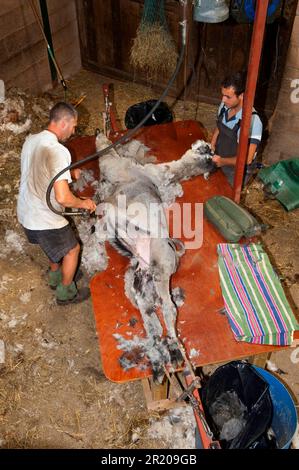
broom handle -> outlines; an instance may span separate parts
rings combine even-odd
[[[61,83],[63,87],[65,92],[66,92],[67,88],[67,86],[59,66],[56,60],[46,37],[43,26],[37,11],[33,2],[33,0],[30,0],[30,5],[33,11],[35,17],[42,34],[47,46],[47,50],[56,70]]]

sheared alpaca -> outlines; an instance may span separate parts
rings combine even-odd
[[[170,281],[172,274],[176,272],[180,257],[185,253],[182,241],[170,239],[164,207],[174,202],[176,196],[183,194],[179,182],[201,174],[206,175],[214,169],[211,148],[206,142],[199,140],[179,160],[160,164],[144,163],[146,148],[137,140],[111,150],[99,159],[100,173],[100,181],[92,183],[96,186],[96,196],[100,202],[96,214],[103,216],[94,224],[93,233],[86,237],[87,222],[83,222],[83,262],[87,246],[92,247],[91,237],[96,242],[106,239],[122,254],[131,258],[131,262],[125,277],[125,293],[140,311],[147,337],[129,341],[115,334],[119,347],[125,351],[120,361],[123,368],[138,367],[138,360],[129,360],[126,352],[131,351],[138,346],[141,356],[147,356],[151,364],[155,381],[162,382],[166,368],[172,372],[183,360],[184,351],[177,338],[176,327],[177,307],[170,292]],[[102,133],[96,137],[96,151],[106,148],[110,142]],[[161,309],[167,336],[163,336],[163,328],[156,312],[157,308]],[[90,272],[93,264],[89,260],[85,265]],[[84,247],[84,237],[86,242]]]

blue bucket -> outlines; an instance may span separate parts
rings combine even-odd
[[[277,441],[277,445],[279,449],[288,449],[295,434],[297,426],[297,411],[293,400],[288,390],[274,375],[259,367],[253,366],[269,385],[269,390],[273,405],[273,415],[271,425]]]

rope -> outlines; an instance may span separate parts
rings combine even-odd
[[[152,25],[156,23],[160,24],[162,26],[167,30],[168,30],[164,6],[164,0],[145,0],[144,4],[143,13],[140,25],[141,28],[146,25]]]

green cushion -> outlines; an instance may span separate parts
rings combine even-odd
[[[239,241],[243,237],[251,237],[260,233],[262,227],[252,215],[244,208],[225,196],[214,196],[206,201],[204,204],[204,216],[216,227],[226,240],[235,243]]]

